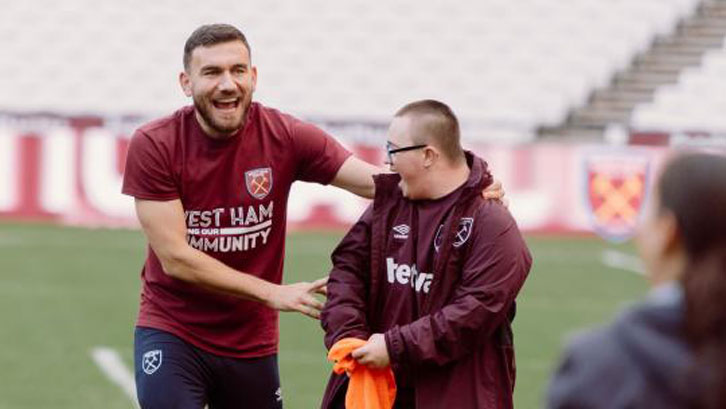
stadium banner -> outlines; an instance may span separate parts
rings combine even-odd
[[[7,220],[43,220],[69,225],[96,227],[137,227],[132,198],[120,194],[125,159],[130,136],[142,120],[136,117],[106,119],[100,118],[66,118],[49,115],[0,115],[0,218]],[[672,151],[665,146],[616,146],[545,142],[522,145],[505,145],[467,144],[464,136],[464,146],[487,160],[495,177],[503,183],[512,213],[523,230],[529,232],[586,233],[595,232],[613,240],[624,240],[631,236],[647,205],[652,181],[663,162]],[[305,183],[295,183],[290,194],[288,219],[291,228],[344,228],[356,221],[369,202],[342,190]],[[336,124],[317,121],[319,125],[340,139],[358,156],[374,164],[382,164],[384,158],[385,124]]]

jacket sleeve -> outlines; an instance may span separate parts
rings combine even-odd
[[[334,343],[343,338],[352,337],[366,340],[371,336],[366,316],[370,271],[370,244],[372,209],[372,204],[346,235],[331,255],[333,267],[327,285],[328,293],[326,302],[321,314],[321,324],[325,333],[324,341],[327,349],[331,348]]]
[[[640,407],[649,405],[643,402],[636,404],[638,396],[642,396],[647,388],[641,381],[640,373],[636,367],[632,365],[632,358],[619,346],[621,341],[612,336],[611,328],[608,327],[580,334],[573,339],[564,352],[562,359],[550,382],[547,393],[547,408],[556,409],[594,409]]]
[[[389,355],[393,364],[401,368],[430,364],[442,365],[461,358],[473,350],[478,339],[491,335],[507,317],[511,306],[527,275],[531,264],[531,257],[514,221],[506,209],[497,204],[488,203],[481,207],[475,217],[470,246],[463,264],[460,281],[450,300],[444,307],[409,324],[391,328],[385,335]]]

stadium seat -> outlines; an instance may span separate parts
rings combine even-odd
[[[527,140],[538,126],[559,124],[573,106],[582,105],[594,88],[606,84],[615,72],[629,65],[635,54],[648,48],[654,36],[672,31],[679,19],[697,7],[698,0],[499,0],[452,2],[403,0],[374,4],[361,0],[347,0],[338,2],[281,0],[185,2],[183,8],[174,1],[97,2],[92,0],[68,0],[34,8],[25,2],[8,2],[0,15],[0,47],[6,56],[0,70],[0,109],[13,112],[44,111],[73,115],[78,113],[105,115],[139,114],[150,117],[167,113],[188,102],[177,86],[183,42],[194,27],[208,22],[229,22],[242,28],[251,40],[253,61],[259,68],[258,100],[304,117],[384,121],[402,104],[415,98],[434,97],[449,102],[463,119],[473,123],[512,124],[510,135],[520,133],[520,140]],[[467,137],[489,139],[483,130]],[[715,56],[717,66],[723,67],[723,58]],[[643,118],[648,118],[647,109],[638,109]]]
[[[636,107],[633,116],[632,123],[634,127],[644,129],[666,129],[686,131],[699,131],[719,133],[726,131],[726,118],[723,114],[726,110],[726,46],[718,50],[710,51],[704,55],[701,66],[684,70],[679,77],[678,84],[656,90],[653,101]]]

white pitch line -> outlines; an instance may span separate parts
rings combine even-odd
[[[609,267],[632,272],[640,275],[644,275],[645,271],[641,261],[638,257],[622,252],[610,249],[602,251],[601,260],[602,263]]]
[[[111,381],[122,389],[125,394],[130,398],[135,408],[139,408],[136,392],[135,381],[133,375],[123,362],[119,354],[113,349],[106,347],[96,347],[91,350],[91,356],[95,363],[107,377]]]

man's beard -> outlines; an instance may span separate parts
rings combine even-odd
[[[244,123],[245,117],[250,104],[245,98],[241,98],[240,103],[242,106],[242,112],[238,121],[228,125],[221,123],[215,119],[211,110],[215,109],[211,100],[208,104],[193,96],[193,101],[195,108],[205,122],[208,127],[220,134],[229,135],[239,130]]]

